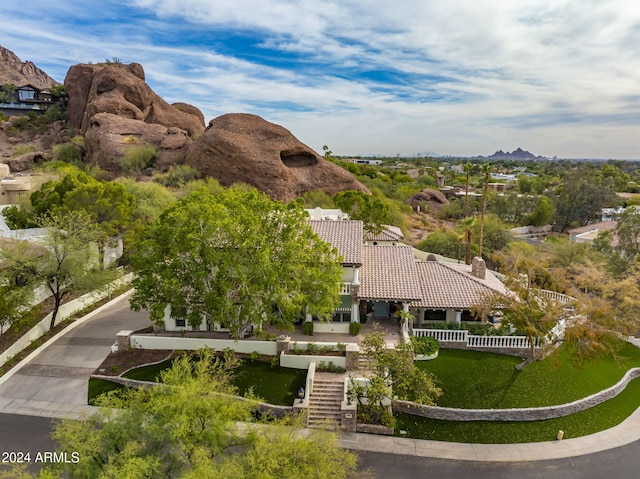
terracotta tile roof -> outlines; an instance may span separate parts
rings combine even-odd
[[[365,241],[388,241],[397,242],[404,238],[403,234],[399,228],[389,226],[385,226],[383,230],[379,234],[375,235],[371,233],[365,233]]]
[[[339,253],[343,258],[343,264],[350,265],[362,265],[363,261],[363,255],[362,251],[363,245],[363,225],[362,221],[356,220],[343,220],[339,221],[327,220],[310,220],[309,222],[318,236],[338,249]]]
[[[360,270],[360,285],[358,297],[362,299],[397,300],[409,301],[414,300],[419,300],[422,296],[416,268],[416,262],[413,256],[412,248],[407,246],[363,245],[363,265]]]
[[[505,285],[488,270],[484,280],[471,275],[471,266],[464,264],[446,264],[435,261],[418,261],[416,265],[422,293],[422,300],[411,303],[413,307],[429,309],[468,309],[476,304],[485,295],[492,292],[506,293]]]

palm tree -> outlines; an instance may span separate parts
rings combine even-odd
[[[469,161],[462,167],[466,175],[465,192],[465,213],[466,234],[465,232],[466,247],[465,264],[471,264],[471,224],[468,220],[469,214],[469,188],[470,176],[473,166]]]
[[[463,166],[463,170],[466,174],[465,193],[465,218],[469,217],[469,190],[470,176],[473,166],[469,161]]]
[[[490,175],[492,168],[491,164],[485,162],[482,166],[481,170],[484,175],[484,181],[482,199],[481,219],[480,226],[479,239],[478,256],[482,257],[483,238],[484,228],[484,220],[486,212],[487,191]]]
[[[465,227],[465,232],[464,236],[465,236],[466,249],[465,256],[465,263],[470,266],[471,260],[472,253],[471,249],[472,231],[473,224],[475,223],[475,218],[465,218],[462,223]]]

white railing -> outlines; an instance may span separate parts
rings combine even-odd
[[[341,284],[342,287],[340,295],[350,295],[351,293],[351,283],[348,283],[344,282],[342,283]]]
[[[450,330],[428,329],[413,329],[413,335],[418,337],[429,336],[433,337],[442,342],[459,342],[469,347],[484,348],[530,348],[529,340],[524,336],[492,336],[470,335],[467,330]],[[535,348],[540,348],[542,341],[536,341]]]
[[[471,347],[498,348],[530,348],[530,344],[528,338],[524,336],[487,336],[469,335],[468,338],[467,345]],[[536,348],[540,347],[539,341],[536,341]]]
[[[428,336],[436,338],[438,341],[451,342],[467,342],[468,330],[451,330],[429,329],[413,329],[413,335],[420,337]]]
[[[544,298],[561,303],[563,305],[568,305],[573,303],[577,300],[575,298],[564,294],[548,290],[540,289],[534,289],[534,293]]]

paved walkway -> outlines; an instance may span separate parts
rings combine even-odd
[[[88,377],[109,353],[117,332],[123,329],[139,329],[149,325],[148,314],[129,311],[127,294],[114,300],[72,324],[31,354],[4,376],[0,377],[0,412],[4,413],[57,418],[78,418],[92,413],[96,408],[86,405]],[[640,440],[640,408],[622,423],[614,428],[584,437],[550,442],[498,445],[452,443],[355,433],[343,433],[340,440],[344,447],[358,450],[458,460],[502,462],[515,461],[531,461],[564,458],[599,452],[628,444]]]

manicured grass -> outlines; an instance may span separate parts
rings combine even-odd
[[[160,372],[171,367],[174,359],[169,359],[153,365],[143,366],[136,368],[130,370],[123,374],[122,373],[122,377],[130,379],[146,381],[151,381],[156,382],[159,376]]]
[[[559,430],[563,430],[565,439],[587,435],[613,427],[621,422],[640,406],[640,378],[630,382],[623,392],[613,399],[585,411],[561,418],[532,422],[487,422],[483,421],[469,422],[440,421],[403,414],[397,414],[396,435],[413,438],[454,442],[498,444],[549,441],[554,440]],[[407,434],[399,434],[402,429]]]
[[[450,349],[441,349],[437,359],[416,363],[419,367],[434,373],[444,394],[437,401],[439,406],[462,408],[498,408],[537,407],[567,403],[582,398],[609,387],[619,381],[627,370],[633,367],[640,367],[640,349],[626,343],[618,355],[625,359],[618,364],[611,356],[577,366],[571,361],[567,347],[563,346],[551,356],[543,361],[537,361],[520,371],[513,369],[522,359],[503,355]]]
[[[242,396],[251,389],[254,395],[271,404],[291,406],[299,388],[305,386],[307,371],[273,366],[268,363],[260,361],[245,360],[235,371],[234,384]],[[170,367],[173,360],[170,359],[157,364],[135,368],[122,375],[130,379],[149,381],[156,381],[161,371]],[[121,386],[111,382],[91,379],[89,387],[89,403],[98,395]]]
[[[124,389],[124,386],[113,382],[94,378],[90,378],[88,386],[88,405],[94,405],[94,399],[100,395],[110,391],[120,389]]]
[[[307,371],[298,369],[286,368],[278,366],[272,366],[268,363],[261,361],[255,361],[249,360],[243,362],[241,366],[237,369],[234,381],[234,385],[238,388],[240,395],[244,395],[248,390],[252,388],[254,394],[271,404],[291,406],[297,396],[298,389],[305,386]]]

